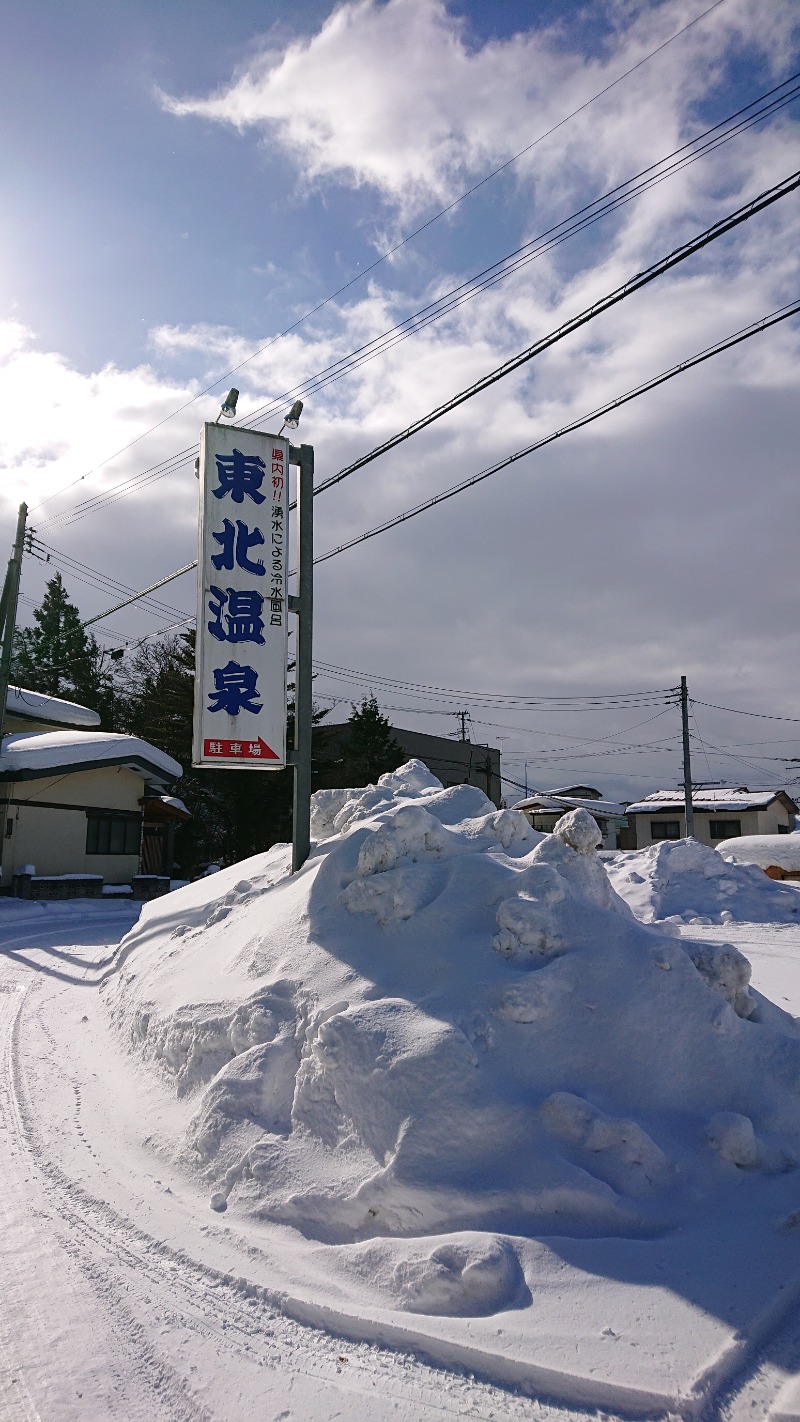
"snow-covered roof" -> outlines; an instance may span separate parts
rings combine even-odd
[[[146,783],[165,787],[183,775],[182,766],[170,756],[138,737],[109,732],[77,731],[56,731],[40,733],[22,733],[8,736],[3,740],[0,752],[0,780],[21,780],[40,777],[58,771],[73,772],[110,765],[125,766],[140,771]]]
[[[572,785],[561,787],[552,787],[547,793],[552,796],[560,797],[577,795],[579,790],[590,792],[581,797],[585,799],[598,800],[602,798],[600,792],[593,787],[582,785]]]
[[[737,788],[725,787],[693,792],[692,803],[694,810],[723,811],[743,811],[768,807],[780,795],[786,795],[784,791],[771,789],[767,790],[749,791],[745,787]],[[642,800],[628,805],[627,814],[650,813],[671,809],[680,812],[684,807],[684,796],[682,791],[672,789],[653,792]]]
[[[538,810],[560,812],[574,808],[583,808],[596,815],[624,818],[627,812],[623,805],[599,799],[588,799],[565,795],[559,795],[552,792],[533,795],[516,803],[513,808],[520,810]]]
[[[788,872],[800,872],[800,835],[790,834],[773,834],[733,837],[716,845],[716,851],[726,858],[731,858],[738,863],[753,864],[765,869],[771,866],[777,866]]]
[[[191,812],[189,812],[184,802],[176,796],[164,794],[159,797],[164,804],[169,807],[183,813],[188,817],[191,817]]]
[[[14,686],[9,686],[6,699],[6,709],[9,714],[32,720],[42,720],[65,726],[95,728],[99,726],[101,719],[98,713],[84,706],[53,696]]]

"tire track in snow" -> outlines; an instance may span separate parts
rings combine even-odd
[[[113,1326],[120,1352],[128,1355],[133,1375],[168,1411],[145,1414],[149,1419],[166,1414],[170,1422],[211,1422],[212,1415],[193,1395],[167,1359],[153,1349],[148,1336],[155,1329],[184,1329],[225,1372],[225,1356],[246,1360],[253,1368],[309,1377],[342,1393],[361,1394],[409,1419],[455,1415],[509,1422],[563,1422],[577,1414],[558,1405],[496,1388],[492,1383],[425,1361],[425,1340],[419,1341],[422,1355],[394,1350],[342,1328],[336,1336],[287,1312],[292,1300],[205,1264],[145,1232],[66,1174],[49,1153],[24,1091],[18,1035],[21,1020],[18,1013],[11,1034],[9,1082],[13,1093],[20,1140],[30,1154],[46,1186],[53,1228],[65,1253],[77,1263]],[[43,1016],[46,1004],[39,1001],[36,1016],[49,1041],[56,1045]],[[119,1413],[128,1422],[134,1414]]]
[[[41,1170],[35,1156],[40,1144],[32,1140],[18,1094],[17,1075],[18,1028],[23,1007],[32,987],[0,993],[0,1032],[4,1041],[0,1077],[0,1117],[6,1142],[2,1197],[5,1255],[2,1281],[4,1370],[0,1378],[0,1416],[12,1422],[42,1422],[45,1417],[67,1419],[87,1416],[87,1408],[103,1408],[102,1415],[131,1422],[214,1422],[210,1413],[191,1398],[184,1380],[175,1374],[166,1359],[157,1354],[121,1296],[88,1257],[78,1235],[64,1230],[65,1221],[40,1189]],[[113,1346],[100,1352],[100,1342],[110,1334]]]
[[[800,1418],[800,1392],[795,1392],[793,1404],[788,1395],[800,1375],[800,1307],[796,1297],[776,1326],[767,1329],[767,1336],[748,1346],[743,1340],[744,1355],[741,1369],[703,1403],[699,1404],[698,1422],[752,1422]]]
[[[0,1034],[6,1049],[3,1054],[3,1068],[0,1072],[0,1136],[3,1146],[3,1187],[0,1193],[0,1216],[2,1220],[3,1258],[2,1308],[0,1312],[0,1416],[24,1422],[42,1422],[26,1380],[24,1361],[20,1353],[13,1323],[23,1319],[26,1327],[43,1342],[42,1321],[39,1311],[26,1308],[17,1270],[13,1266],[11,1253],[12,1241],[19,1247],[22,1243],[18,1236],[19,1220],[13,1189],[13,1172],[14,1156],[19,1153],[19,1144],[15,1139],[10,1074],[6,1055],[11,1029],[22,1006],[23,989],[4,985],[0,998]]]
[[[464,1347],[461,1356],[437,1357],[437,1341],[409,1328],[384,1329],[313,1307],[210,1267],[140,1229],[64,1172],[49,1153],[20,1086],[21,1061],[15,1054],[14,1071],[24,1141],[48,1183],[62,1232],[61,1247],[76,1257],[106,1310],[126,1320],[121,1337],[138,1342],[143,1356],[136,1365],[163,1401],[170,1398],[170,1418],[197,1420],[211,1416],[189,1393],[181,1397],[182,1379],[150,1345],[147,1331],[138,1320],[144,1310],[163,1327],[180,1325],[220,1360],[237,1357],[259,1367],[315,1378],[341,1391],[368,1393],[380,1377],[380,1398],[414,1406],[413,1419],[458,1414],[473,1417],[563,1419],[579,1414],[545,1398],[559,1389],[538,1384],[538,1402],[446,1370],[448,1364],[474,1370],[503,1388],[526,1380],[503,1376],[502,1363]],[[791,1340],[793,1323],[786,1318],[787,1301],[752,1334],[735,1339],[699,1377],[690,1396],[674,1401],[670,1414],[687,1422],[730,1422],[796,1415],[780,1409],[786,1373],[773,1359],[781,1337]],[[668,1402],[616,1396],[616,1409],[627,1403],[627,1416],[664,1416]],[[44,1014],[53,1003],[37,993],[39,1024],[53,1053],[59,1051]],[[94,965],[87,955],[84,985],[93,986]],[[80,1112],[80,1085],[74,1083],[77,1129]],[[528,1369],[527,1388],[532,1391],[536,1371]],[[593,1407],[612,1404],[599,1393]],[[79,1133],[87,1150],[93,1151],[81,1128]],[[434,1374],[425,1359],[441,1370]]]

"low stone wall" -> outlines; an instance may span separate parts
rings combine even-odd
[[[170,886],[170,880],[168,876],[147,875],[138,875],[133,877],[131,881],[132,895],[135,900],[142,901],[147,901],[169,892]]]
[[[65,900],[77,898],[100,898],[103,894],[104,881],[102,875],[73,875],[46,876],[20,872],[14,878],[14,896],[24,899],[53,900]],[[168,876],[149,875],[134,875],[131,881],[130,892],[132,899],[144,902],[168,893],[170,889],[170,880]]]
[[[31,899],[64,900],[78,898],[101,898],[104,879],[99,875],[89,875],[41,876],[26,874],[18,874],[15,878],[15,895],[20,898]]]

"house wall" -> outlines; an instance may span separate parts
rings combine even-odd
[[[391,732],[407,758],[418,758],[446,786],[465,784],[477,786],[499,807],[501,798],[501,772],[500,751],[495,748],[403,729],[392,725]],[[336,757],[343,755],[347,737],[347,723],[320,726],[314,729],[314,744],[324,755]],[[335,768],[318,782],[321,787],[331,788],[340,784]]]
[[[12,887],[14,875],[27,863],[33,864],[39,875],[75,873],[101,874],[107,883],[126,883],[138,872],[140,854],[86,854],[87,810],[117,810],[141,816],[139,801],[143,794],[144,784],[142,776],[126,767],[105,767],[46,778],[31,779],[0,785],[0,812],[2,816],[2,888]]]
[[[408,757],[420,759],[445,787],[460,784],[470,784],[483,790],[495,805],[499,806],[501,797],[500,754],[499,749],[393,727],[392,733]]]
[[[742,835],[773,834],[794,828],[794,816],[777,800],[764,809],[740,811],[715,810],[714,812],[694,810],[694,837],[703,844],[714,846],[721,841],[710,837],[710,823],[712,819],[740,820]],[[628,816],[629,824],[636,829],[636,849],[647,848],[654,842],[650,827],[652,821],[679,821],[681,838],[686,836],[685,811],[660,810],[651,814],[636,813]]]
[[[568,806],[563,809],[553,812],[544,812],[529,808],[523,809],[522,812],[526,817],[533,828],[540,832],[551,833],[559,819],[568,811]],[[593,816],[603,837],[601,848],[606,849],[615,849],[617,845],[618,834],[616,824],[606,818]]]
[[[51,732],[65,728],[64,723],[51,720],[37,719],[35,717],[18,715],[13,711],[6,708],[3,724],[3,734],[23,734],[43,732]],[[74,729],[71,725],[68,729]]]

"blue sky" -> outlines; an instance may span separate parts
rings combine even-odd
[[[390,203],[374,189],[331,183],[305,188],[299,166],[261,135],[201,121],[178,121],[156,101],[157,90],[177,95],[210,93],[262,47],[314,35],[333,8],[329,3],[243,3],[222,8],[205,0],[99,6],[91,0],[64,5],[34,0],[5,24],[0,70],[6,142],[2,230],[2,303],[84,371],[110,360],[132,362],[151,356],[147,341],[152,326],[204,322],[227,325],[258,340],[266,330],[283,327],[296,304],[313,304],[374,259],[376,233],[402,230]],[[490,261],[525,231],[530,202],[511,172],[468,201],[458,214],[417,241],[407,271],[393,270],[412,295],[419,286],[419,262],[469,272]],[[502,3],[449,7],[463,21],[465,41],[473,48],[535,27],[559,26],[559,47],[599,56],[614,41],[610,18],[602,5]],[[694,107],[699,128],[736,108],[770,79],[763,56],[735,54]],[[422,221],[438,209],[430,200],[413,213]],[[651,62],[657,83],[659,58]]]
[[[279,4],[32,3],[6,11],[0,73],[6,169],[0,228],[0,395],[6,412],[0,446],[8,473],[0,519],[11,537],[15,505],[26,496],[44,536],[71,555],[139,587],[193,556],[196,486],[180,471],[74,522],[76,498],[108,488],[191,444],[218,406],[206,395],[144,439],[137,439],[484,176],[707,9],[702,3],[444,5],[436,0]],[[705,700],[794,714],[798,704],[794,565],[797,327],[790,322],[559,447],[421,520],[320,568],[316,650],[323,661],[454,687],[559,693],[671,685],[686,671]],[[237,375],[245,413],[314,373],[800,68],[792,4],[727,0],[608,93]],[[327,547],[496,459],[798,295],[796,195],[399,451],[318,501],[318,548]],[[797,165],[797,104],[415,338],[308,401],[304,425],[323,474],[335,470]],[[520,756],[542,752],[531,783],[564,783],[593,762],[558,767],[535,720],[504,748]],[[605,791],[637,790],[668,761],[656,754],[596,763]],[[109,625],[124,636],[152,630],[153,618],[133,609]],[[66,580],[86,616],[104,606],[103,593]],[[46,570],[26,564],[25,596],[39,597]],[[194,588],[175,583],[168,601],[188,612]],[[446,714],[412,718],[421,729],[453,730]],[[356,694],[320,679],[322,697]],[[719,724],[718,745],[732,745],[730,726]],[[85,474],[82,487],[51,496]]]

